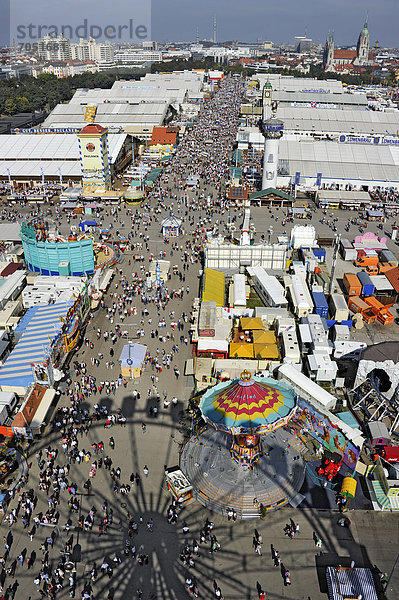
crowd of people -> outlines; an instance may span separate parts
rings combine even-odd
[[[99,581],[113,577],[114,572],[123,562],[123,556],[144,567],[151,562],[150,552],[135,543],[140,530],[152,533],[154,524],[150,517],[145,525],[142,516],[127,509],[127,517],[121,518],[121,506],[130,494],[144,494],[142,479],[138,472],[127,473],[115,463],[118,455],[118,434],[101,440],[100,428],[131,427],[121,408],[111,410],[101,398],[118,396],[120,388],[125,389],[128,382],[117,372],[117,351],[128,334],[148,343],[146,369],[151,384],[147,395],[156,401],[151,413],[174,410],[178,403],[178,394],[162,386],[164,373],[171,370],[177,383],[181,372],[182,349],[189,350],[191,317],[189,310],[190,287],[187,278],[189,270],[201,268],[203,244],[215,213],[225,214],[223,185],[229,169],[232,144],[237,130],[243,83],[239,80],[227,79],[202,112],[142,207],[138,209],[116,207],[97,209],[99,224],[118,236],[127,230],[124,262],[117,264],[110,291],[101,301],[98,313],[91,315],[79,352],[72,361],[65,389],[61,390],[60,405],[52,421],[52,443],[36,451],[38,485],[20,493],[6,518],[10,528],[20,523],[26,531],[27,542],[37,547],[25,562],[26,550],[10,561],[10,543],[4,549],[1,588],[5,599],[13,598],[18,588],[18,577],[23,564],[32,569],[35,556],[41,554],[41,566],[31,577],[41,597],[55,598],[60,590],[67,589],[72,598],[78,593],[86,600],[97,598],[95,590]],[[94,562],[85,577],[81,578],[73,563],[73,549],[77,535],[87,536],[96,532],[101,539],[113,530],[116,513],[125,539],[112,557],[106,556],[101,563]],[[185,235],[175,240],[163,240],[164,248],[155,248],[149,234],[152,227],[170,212],[182,218]],[[219,552],[221,545],[213,532],[213,523],[207,521],[196,539],[182,548],[181,559],[186,568],[193,568],[200,546],[209,543],[209,553]],[[150,288],[146,285],[149,272],[158,258],[171,260],[173,266],[165,282]],[[61,233],[66,233],[72,220],[56,205],[42,216],[53,220]],[[105,474],[113,493],[114,501],[104,499],[95,482],[99,469]],[[165,516],[171,525],[178,522],[179,507],[174,501]],[[197,189],[189,189],[185,180],[193,174],[200,176]],[[16,207],[6,210],[8,220],[24,218]],[[148,456],[147,464],[142,466],[143,478],[148,479],[153,457]],[[193,577],[187,592],[198,596],[198,581]],[[82,498],[93,496],[93,502],[87,511]],[[107,594],[100,597],[113,600],[114,588],[109,585]],[[132,391],[133,401],[140,401],[140,388]],[[40,209],[29,207],[29,217],[38,216]],[[187,536],[189,527],[183,522],[182,537]],[[140,429],[146,434],[147,424],[143,422]],[[105,378],[108,369],[116,375]],[[143,591],[138,587],[137,596],[141,597]],[[16,579],[9,584],[8,577]]]
[[[190,349],[190,327],[193,322],[190,298],[193,294],[193,274],[200,273],[206,236],[225,232],[228,215],[233,223],[240,217],[230,212],[225,195],[225,185],[231,166],[231,153],[239,122],[239,110],[245,86],[241,79],[226,78],[217,93],[204,106],[198,118],[182,140],[176,152],[140,208],[135,209],[118,206],[97,206],[94,211],[100,227],[92,235],[99,240],[111,240],[114,236],[126,239],[123,260],[114,267],[114,278],[109,291],[100,302],[98,312],[91,315],[77,356],[73,357],[65,389],[61,390],[60,406],[53,418],[52,441],[36,452],[37,487],[24,478],[4,520],[10,530],[4,541],[0,580],[1,589],[5,599],[14,598],[18,590],[18,576],[24,566],[32,572],[33,583],[41,597],[56,598],[59,591],[67,589],[71,598],[80,593],[84,600],[114,600],[116,591],[112,584],[115,571],[128,566],[151,567],[151,550],[138,542],[143,532],[153,534],[155,522],[133,509],[133,498],[146,494],[145,485],[159,456],[149,456],[134,472],[123,468],[119,459],[126,450],[120,443],[125,427],[130,432],[133,425],[125,411],[102,399],[120,400],[129,383],[118,371],[119,352],[126,339],[133,338],[148,345],[143,382],[128,391],[134,405],[147,398],[149,417],[170,416],[179,410],[179,389],[182,364]],[[223,549],[208,519],[192,540],[186,520],[179,528],[180,504],[173,500],[163,516],[183,541],[178,557],[186,575],[185,583],[188,594],[199,597],[201,588],[211,589],[211,584],[197,567],[205,552],[211,556]],[[73,549],[77,536],[94,535],[99,546],[116,530],[115,519],[120,533],[120,544],[111,555],[90,563],[82,575],[73,563]],[[153,240],[153,230],[171,213],[182,220],[182,235],[178,238]],[[55,223],[60,233],[68,234],[73,217],[56,204],[42,215]],[[24,208],[23,198],[20,205],[2,209],[1,216],[9,221],[28,220],[40,214],[40,208]],[[150,287],[147,281],[158,259],[170,261],[172,267],[164,280]],[[279,552],[272,547],[272,557],[276,567],[280,567],[285,585],[291,585],[291,575],[281,562]],[[12,533],[18,526],[31,550],[15,548]],[[292,540],[300,535],[299,525],[291,522],[283,533]],[[254,537],[254,552],[262,556],[262,535]],[[99,472],[111,491],[110,500],[104,498]],[[137,584],[137,598],[142,596],[141,582],[150,578],[132,575]],[[336,226],[335,217],[325,217],[324,223],[333,230]],[[140,419],[139,427],[144,435],[154,422],[148,424]],[[228,521],[236,522],[238,514],[230,508],[227,512]],[[221,589],[214,581],[214,596],[223,600]],[[270,211],[270,218],[278,220],[284,214]],[[83,497],[94,498],[87,507]],[[265,599],[265,592],[258,589],[260,600]],[[358,220],[351,219],[349,226],[358,226]],[[171,373],[174,387],[164,375]],[[348,518],[338,524],[348,527]],[[30,474],[34,472],[36,464],[30,464]],[[33,567],[41,562],[37,574]]]

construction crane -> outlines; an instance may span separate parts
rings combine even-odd
[[[373,83],[374,73],[376,61],[376,58],[379,45],[379,41],[377,40],[375,43],[373,57],[373,65],[372,69],[371,78],[370,84],[372,85]]]

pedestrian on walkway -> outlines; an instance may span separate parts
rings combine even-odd
[[[143,470],[145,477],[148,477],[149,473],[149,469],[147,465],[145,465],[143,469]]]
[[[258,536],[254,538],[254,547],[255,553],[256,553],[260,556],[262,556],[262,552],[261,552],[263,540],[261,535],[258,535]]]

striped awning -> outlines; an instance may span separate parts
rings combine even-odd
[[[19,323],[15,331],[15,335],[21,335],[20,339],[0,369],[0,387],[22,387],[26,388],[33,383],[32,363],[39,363],[45,360],[47,350],[52,340],[60,333],[63,323],[60,318],[64,318],[74,302],[65,302],[42,306],[36,306],[29,309]]]
[[[343,600],[356,599],[361,595],[363,599],[372,600],[379,600],[375,588],[373,577],[370,569],[362,568],[327,567],[327,581],[329,597],[330,600]]]

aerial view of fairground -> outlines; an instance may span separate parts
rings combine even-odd
[[[175,11],[153,4],[151,36],[139,39],[139,27],[116,40],[109,37],[111,25],[95,36],[82,8],[70,0],[68,8],[87,28],[43,31],[34,43],[17,43],[22,24],[0,50],[0,600],[188,600],[399,600],[399,51],[397,44],[398,7],[384,0],[355,7],[325,13],[284,0],[279,7],[229,5],[228,14],[206,0],[189,15],[179,0]],[[111,8],[99,0],[97,12],[124,23],[120,2]],[[36,22],[27,2],[22,15],[11,15],[17,23]]]

